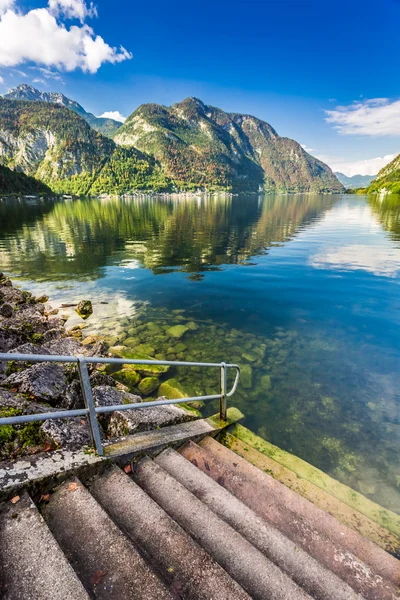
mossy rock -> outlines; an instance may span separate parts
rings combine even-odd
[[[185,398],[189,397],[184,388],[177,380],[172,378],[164,382],[159,386],[158,391],[158,396],[164,396],[168,399],[174,399]]]
[[[137,337],[127,337],[124,341],[124,345],[131,347],[136,347],[139,345],[139,341]]]
[[[129,368],[142,374],[146,376],[155,376],[166,373],[170,369],[169,365],[161,365],[151,364],[147,365],[143,364],[138,364],[136,365],[129,365]],[[142,360],[154,361],[153,357],[150,356],[144,353],[137,352],[125,347],[114,347],[114,353],[117,348],[117,356],[128,359],[137,360],[144,359]]]
[[[188,329],[193,331],[199,329],[199,326],[193,321],[191,321],[186,324],[186,325]]]
[[[176,345],[174,350],[176,354],[180,353],[185,352],[186,349],[187,351],[187,345],[181,342],[177,344]]]
[[[166,333],[171,337],[176,338],[180,338],[190,329],[188,325],[182,325],[176,325],[167,329]]]
[[[149,356],[154,357],[156,351],[154,347],[153,348],[150,344],[144,343],[139,345],[138,345],[136,349],[137,352],[145,354]]]
[[[92,304],[90,300],[83,300],[79,302],[79,303],[75,310],[75,311],[81,318],[86,319],[90,316],[93,312]]]
[[[126,385],[130,388],[134,387],[138,384],[140,380],[140,376],[137,371],[131,368],[131,365],[127,365],[118,371],[113,373],[113,377],[118,381]]]
[[[150,394],[154,391],[159,387],[160,383],[159,379],[156,377],[146,377],[139,382],[138,388],[141,393],[146,396]]]

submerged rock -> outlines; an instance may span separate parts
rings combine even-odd
[[[128,365],[113,373],[113,377],[118,381],[131,388],[136,386],[140,380],[140,376],[136,369],[131,368],[132,365]]]
[[[90,316],[93,312],[92,304],[90,300],[81,300],[75,310],[75,311],[81,318],[86,319]]]
[[[179,325],[176,325],[166,330],[167,335],[171,337],[177,338],[181,338],[189,329],[188,325],[184,325],[183,324]]]
[[[158,394],[161,396],[165,396],[168,399],[177,399],[190,397],[185,391],[182,385],[178,381],[177,379],[169,379],[161,384],[158,390]]]
[[[260,383],[263,390],[269,390],[271,387],[271,379],[270,375],[263,375],[260,379]]]
[[[159,379],[156,377],[146,377],[139,382],[138,388],[141,393],[146,396],[150,394],[159,387],[160,383]]]
[[[246,363],[241,369],[241,375],[240,379],[242,387],[246,389],[248,389],[252,387],[252,369],[250,365]]]

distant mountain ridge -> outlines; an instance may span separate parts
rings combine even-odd
[[[365,175],[357,174],[353,176],[347,176],[340,172],[334,172],[339,181],[343,184],[345,188],[350,189],[363,188],[369,185],[376,176]]]
[[[81,194],[121,194],[137,190],[158,191],[198,191],[336,193],[343,192],[344,188],[328,166],[310,155],[295,141],[278,135],[271,125],[253,116],[225,112],[219,108],[208,106],[193,97],[169,107],[153,104],[142,105],[131,114],[123,125],[119,124],[112,140],[91,127],[87,112],[76,102],[59,93],[43,92],[22,84],[5,97],[0,97],[0,164],[38,179],[47,185],[56,193]]]
[[[44,92],[37,89],[32,86],[25,84],[21,84],[4,95],[4,98],[11,100],[36,101],[51,103],[60,104],[74,111],[86,120],[92,128],[109,137],[112,137],[121,125],[121,123],[112,119],[108,118],[97,117],[91,113],[89,113],[78,103],[70,99],[61,93],[55,92]]]
[[[121,146],[133,146],[153,156],[161,165],[166,175],[177,182],[181,188],[194,189],[198,187],[225,188],[237,191],[316,192],[343,192],[344,188],[328,166],[306,152],[296,141],[280,136],[268,123],[250,115],[227,113],[218,108],[206,105],[196,98],[189,98],[170,107],[153,104],[142,105],[129,116],[114,136],[114,141]]]

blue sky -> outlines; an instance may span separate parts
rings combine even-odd
[[[237,1],[204,0],[200,3],[180,0],[141,2],[100,0],[91,5],[83,0],[0,0],[0,94],[24,81],[47,91],[61,91],[97,115],[116,110],[127,117],[142,102],[155,102],[168,105],[192,95],[228,111],[250,113],[266,120],[282,135],[294,138],[335,168],[341,168],[349,174],[358,171],[372,173],[400,151],[400,102],[398,25],[400,21],[400,0],[353,0],[329,2],[323,0]]]

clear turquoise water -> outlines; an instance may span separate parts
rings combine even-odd
[[[164,199],[51,201],[0,201],[0,269],[17,278],[30,290],[48,293],[54,305],[89,297],[94,303],[95,312],[88,322],[88,331],[123,338],[130,327],[140,325],[137,333],[148,338],[147,322],[174,323],[181,317],[198,322],[199,329],[185,334],[186,354],[201,360],[236,360],[251,367],[251,388],[240,388],[232,401],[246,414],[246,425],[274,443],[298,455],[389,508],[400,512],[400,198],[379,199],[374,197],[301,195],[177,200]],[[186,387],[203,390],[215,387],[215,379],[179,371],[175,374]],[[261,357],[246,358],[242,355],[262,347]],[[167,352],[160,341],[151,341],[158,352]]]

